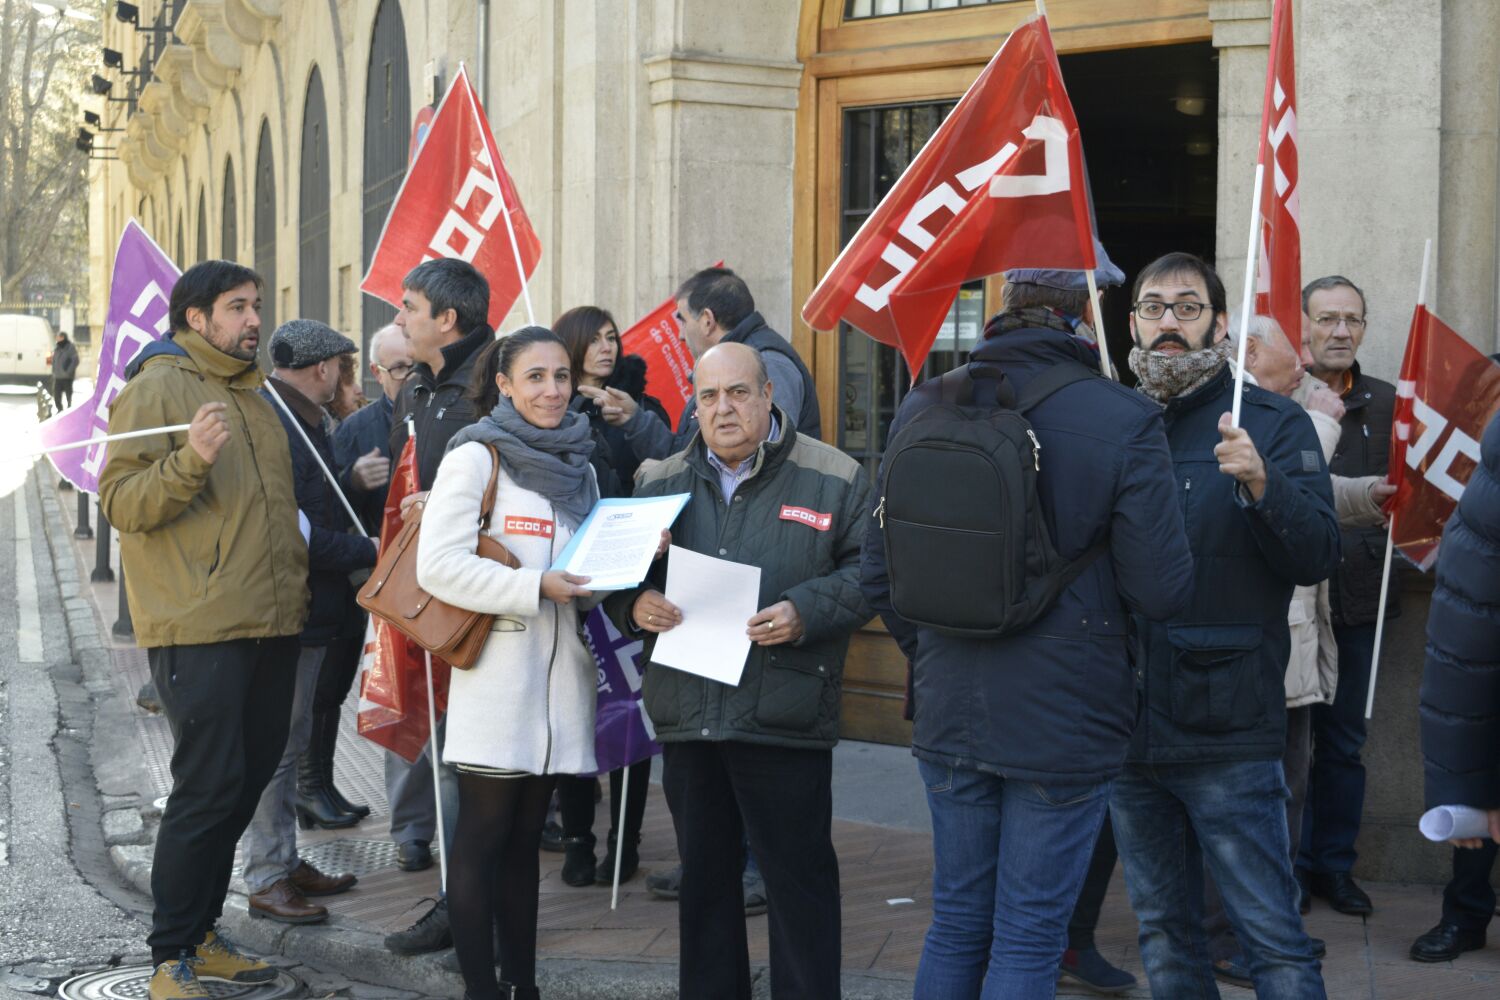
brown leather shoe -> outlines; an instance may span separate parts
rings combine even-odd
[[[249,896],[248,913],[253,918],[267,918],[291,924],[307,924],[327,920],[328,912],[325,907],[311,903],[300,893],[287,877],[276,882],[267,889]]]
[[[303,859],[288,875],[293,886],[304,896],[308,897],[334,895],[347,891],[357,883],[357,877],[351,873],[325,874]]]

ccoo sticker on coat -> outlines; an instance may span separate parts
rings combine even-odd
[[[503,533],[509,535],[517,535],[537,537],[551,539],[554,535],[555,526],[553,521],[536,518],[513,516],[506,516],[504,520]]]
[[[779,519],[793,521],[807,525],[819,531],[826,531],[830,529],[832,520],[832,513],[820,513],[807,508],[789,505],[785,505],[780,509]]]

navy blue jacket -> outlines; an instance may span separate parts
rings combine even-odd
[[[310,524],[308,542],[310,603],[308,617],[300,638],[303,645],[323,645],[340,636],[349,622],[354,590],[347,575],[354,570],[374,567],[377,558],[374,541],[349,532],[352,526],[348,514],[283,408],[269,396],[272,386],[286,394],[297,390],[272,378],[260,392],[272,404],[288,435],[293,468],[294,491],[300,513],[306,516]],[[332,472],[339,473],[328,437],[323,428],[299,417],[298,421]],[[289,394],[283,396],[295,411],[298,407]]]
[[[1500,418],[1492,419],[1481,440],[1481,463],[1472,474],[1456,510],[1444,528],[1436,569],[1436,582],[1427,623],[1426,659],[1420,695],[1421,735],[1425,769],[1425,796],[1428,809],[1438,805],[1465,805],[1487,809],[1500,808]]]
[[[1131,761],[1164,763],[1282,759],[1285,751],[1285,673],[1291,651],[1287,612],[1295,585],[1313,585],[1329,577],[1338,566],[1340,545],[1329,474],[1314,426],[1302,408],[1290,400],[1251,385],[1244,386],[1240,421],[1265,462],[1268,483],[1260,500],[1252,505],[1234,479],[1220,471],[1214,448],[1223,440],[1217,423],[1232,407],[1233,381],[1228,364],[1204,386],[1170,401],[1165,409],[1166,430],[1177,480],[1176,491],[1192,550],[1195,576],[1191,604],[1168,622],[1139,622],[1146,705],[1131,747]]]
[[[1137,716],[1136,683],[1129,660],[1127,610],[1152,618],[1168,618],[1188,602],[1192,565],[1177,505],[1160,408],[1138,394],[1101,378],[1067,385],[1034,408],[1028,417],[1042,446],[1038,490],[1047,526],[1059,555],[1073,559],[1104,540],[1110,546],[1063,593],[1055,607],[1024,631],[998,639],[962,639],[912,626],[891,609],[883,535],[875,523],[866,534],[862,565],[862,589],[914,666],[914,754],[927,760],[1034,781],[1070,784],[1107,780],[1119,772]],[[1096,368],[1094,353],[1068,333],[1055,329],[1022,328],[994,336],[973,353],[973,360],[997,363],[1020,393],[1038,373],[1066,359]],[[905,397],[891,430],[892,434],[938,398],[935,379]],[[936,489],[961,490],[960,482],[935,485]]]
[[[350,501],[359,515],[367,533],[374,537],[380,533],[388,485],[372,490],[363,490],[354,485],[350,474],[355,461],[376,448],[387,459],[391,458],[389,439],[395,404],[382,392],[376,400],[348,416],[335,430],[332,443],[338,474]]]

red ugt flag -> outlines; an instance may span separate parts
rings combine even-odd
[[[420,756],[430,737],[424,649],[385,622],[370,614],[360,668],[357,725],[359,734],[412,762]],[[393,471],[385,506],[381,534],[382,548],[402,530],[401,499],[417,490],[417,471],[413,438],[408,437]],[[450,668],[441,659],[433,658],[433,683],[436,712],[440,718],[445,711]]]
[[[1081,143],[1045,18],[1033,16],[1018,26],[841,254],[801,310],[804,320],[815,329],[832,330],[842,318],[879,342],[900,348],[912,372],[919,370],[962,283],[1018,266],[1085,270],[1096,267],[1092,222]]]
[[[1265,165],[1262,187],[1256,313],[1274,317],[1296,350],[1300,350],[1302,305],[1301,300],[1300,208],[1298,181],[1297,123],[1292,11],[1290,0],[1275,0],[1260,138],[1259,162]]]
[[[1393,544],[1413,563],[1425,571],[1435,562],[1444,525],[1452,513],[1480,457],[1479,439],[1500,405],[1500,367],[1420,304],[1415,310],[1398,386],[1389,464],[1391,481],[1398,489],[1385,508],[1392,519]]]
[[[417,264],[440,257],[460,258],[474,265],[490,284],[489,324],[497,329],[521,293],[525,280],[533,273],[541,255],[541,245],[503,163],[485,117],[462,67],[443,99],[392,206],[361,289],[399,309],[403,278]],[[518,272],[517,256],[525,274]]]

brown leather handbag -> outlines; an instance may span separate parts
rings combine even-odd
[[[371,575],[357,595],[357,603],[453,667],[466,670],[474,665],[489,635],[495,615],[460,608],[437,599],[417,585],[416,563],[422,511],[420,507],[407,521],[398,536],[385,549]],[[496,500],[499,463],[498,451],[488,443],[492,461],[490,478],[482,500],[478,529],[477,555],[514,569],[521,568],[515,556],[487,533]]]

